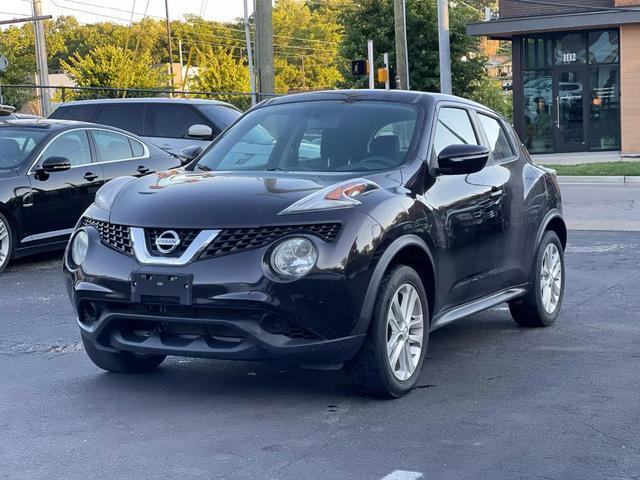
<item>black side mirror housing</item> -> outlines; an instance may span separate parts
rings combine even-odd
[[[489,158],[489,151],[486,147],[477,145],[458,144],[448,146],[441,151],[438,157],[438,166],[435,173],[443,175],[456,175],[476,173],[485,167]]]
[[[41,170],[47,173],[60,172],[68,170],[71,168],[71,163],[69,159],[65,157],[59,156],[51,156],[44,160],[41,165]]]
[[[202,147],[198,146],[192,146],[184,149],[180,151],[179,156],[182,157],[182,164],[184,165],[190,162],[196,158],[203,151]]]

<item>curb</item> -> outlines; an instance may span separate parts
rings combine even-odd
[[[631,184],[640,185],[640,176],[563,176],[559,175],[557,178],[560,183],[571,184],[609,184],[620,185]]]

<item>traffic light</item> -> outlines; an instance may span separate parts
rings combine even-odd
[[[367,60],[363,59],[359,59],[351,61],[351,71],[352,75],[357,76],[364,76],[369,74],[369,65]]]
[[[388,70],[386,66],[384,66],[378,68],[376,74],[376,81],[379,83],[384,83],[388,80],[389,76]]]

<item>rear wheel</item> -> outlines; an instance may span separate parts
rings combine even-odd
[[[346,370],[354,383],[360,390],[376,396],[387,397],[399,397],[407,393],[416,385],[422,369],[429,333],[429,312],[426,294],[421,280],[416,271],[407,266],[398,266],[386,274],[382,282],[374,310],[370,329],[357,356],[345,365]]]
[[[554,323],[559,313],[563,298],[565,281],[564,268],[564,255],[562,245],[556,233],[548,230],[544,235],[534,260],[534,280],[531,290],[524,296],[509,303],[510,311],[515,322],[524,327],[546,327]]]
[[[136,373],[145,372],[153,370],[163,362],[166,356],[162,355],[142,355],[124,351],[112,352],[98,349],[91,340],[82,335],[82,340],[86,353],[95,365],[104,370],[117,373]]]
[[[13,245],[14,239],[10,224],[6,217],[0,213],[0,273],[6,268],[12,257],[13,251]]]

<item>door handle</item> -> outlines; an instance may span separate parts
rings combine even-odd
[[[98,175],[92,172],[86,172],[83,178],[88,181],[92,181],[91,182],[97,179],[98,177]]]
[[[556,98],[556,127],[559,128],[560,128],[560,99],[559,94]]]
[[[143,175],[150,172],[150,169],[147,167],[143,165],[140,165],[137,169],[138,172]]]

